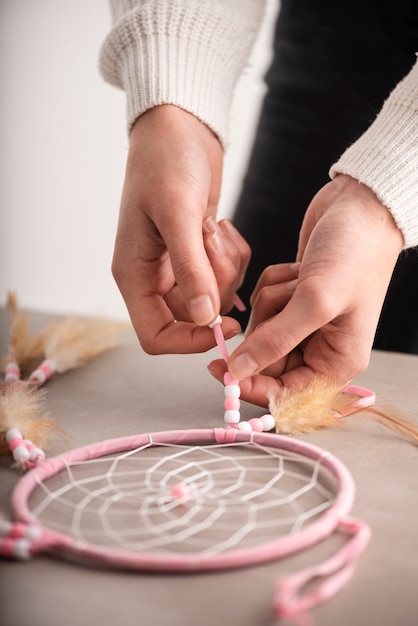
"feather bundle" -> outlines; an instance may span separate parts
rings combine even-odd
[[[339,422],[338,416],[332,407],[341,392],[342,388],[323,378],[315,378],[309,386],[298,389],[290,388],[284,388],[279,395],[273,395],[269,397],[269,409],[276,421],[276,431],[285,434],[293,434],[308,433],[320,428],[337,426]]]
[[[8,366],[17,370],[15,378],[19,377],[18,372],[28,363],[42,354],[42,342],[40,336],[34,336],[30,333],[28,318],[19,308],[16,294],[9,292],[7,299],[7,308],[11,316],[10,337],[7,356],[3,360],[3,364],[7,374]]]
[[[23,437],[42,449],[47,449],[52,436],[61,431],[50,416],[45,406],[45,391],[26,383],[6,384],[0,383],[0,454],[6,454],[10,451],[6,438],[6,434],[9,430],[14,428],[20,431]]]
[[[29,382],[41,384],[55,372],[61,373],[82,366],[88,361],[98,356],[102,353],[115,347],[118,342],[117,337],[122,328],[126,327],[126,323],[102,319],[87,319],[83,320],[73,317],[69,317],[46,328],[41,335],[42,348],[45,359],[37,369],[31,375]]]
[[[390,407],[365,406],[357,394],[351,392],[351,387],[344,388],[340,385],[335,384],[332,380],[317,376],[309,386],[298,389],[284,388],[280,395],[273,395],[269,397],[269,409],[275,420],[276,426],[276,432],[293,435],[311,432],[315,430],[328,427],[335,428],[341,425],[341,418],[350,415],[354,415],[368,418],[380,424],[415,443],[418,443],[418,426]]]

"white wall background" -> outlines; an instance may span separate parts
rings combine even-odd
[[[103,82],[97,70],[99,48],[111,24],[107,0],[0,0],[0,306],[5,303],[8,290],[16,291],[22,307],[34,310],[127,318],[125,306],[111,275],[110,268],[128,142],[125,129],[125,99],[123,93]],[[228,216],[234,204],[245,167],[264,88],[261,77],[270,58],[270,39],[277,9],[277,0],[270,0],[264,26],[253,55],[251,69],[239,82],[232,114],[233,125],[232,144],[226,156],[220,216]]]

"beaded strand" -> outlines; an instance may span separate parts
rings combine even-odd
[[[240,408],[240,397],[241,391],[239,381],[232,376],[229,372],[225,372],[223,381],[224,383],[224,418],[225,428],[235,428],[245,432],[267,432],[275,429],[275,418],[269,413],[257,418],[252,418],[247,421],[241,421]],[[216,319],[208,326],[213,329],[216,343],[226,363],[229,360],[229,356],[221,326],[222,322],[222,318],[219,314]]]

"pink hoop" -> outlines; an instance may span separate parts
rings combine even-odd
[[[304,528],[296,535],[281,537],[262,546],[231,550],[227,553],[218,554],[205,558],[197,554],[178,555],[167,553],[144,554],[91,545],[80,545],[69,536],[43,527],[42,537],[31,547],[32,553],[51,549],[79,555],[100,563],[109,563],[122,568],[174,571],[194,569],[207,570],[238,567],[281,558],[292,553],[303,549],[321,540],[333,532],[352,507],[355,490],[353,479],[347,469],[335,456],[307,443],[289,438],[265,433],[247,433],[236,430],[213,429],[209,430],[170,431],[145,434],[110,440],[72,450],[61,456],[45,460],[21,478],[12,495],[11,503],[14,516],[19,520],[31,525],[40,525],[27,506],[29,496],[40,480],[44,480],[63,470],[67,465],[145,446],[163,444],[202,445],[225,443],[247,443],[251,441],[263,446],[286,450],[320,462],[336,479],[338,490],[334,503],[316,520]]]
[[[349,535],[349,539],[343,547],[323,563],[282,579],[277,584],[277,591],[273,607],[277,616],[294,619],[302,625],[310,622],[306,612],[336,593],[352,576],[358,558],[367,546],[370,538],[370,531],[367,525],[348,516],[354,501],[355,485],[350,473],[343,463],[334,455],[305,442],[274,434],[217,428],[208,430],[168,431],[118,438],[75,449],[60,456],[43,461],[21,478],[12,495],[11,503],[14,516],[26,525],[34,537],[27,549],[27,557],[42,551],[83,562],[133,570],[172,572],[209,571],[242,567],[280,559],[314,545],[336,531],[342,531]],[[74,464],[108,455],[161,445],[207,446],[251,443],[292,453],[316,462],[331,474],[337,485],[335,498],[328,508],[319,517],[300,529],[297,534],[290,534],[253,546],[231,549],[221,553],[212,553],[138,552],[89,544],[41,525],[27,506],[32,492],[39,483]],[[303,589],[308,581],[318,577],[326,580],[309,593],[303,594]]]

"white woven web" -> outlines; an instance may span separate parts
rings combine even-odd
[[[63,471],[39,483],[30,496],[29,505],[35,517],[48,528],[71,535],[78,541],[141,552],[147,551],[214,554],[240,547],[251,547],[288,534],[294,534],[332,505],[335,497],[335,480],[323,467],[320,460],[315,461],[289,452],[248,442],[237,444],[218,444],[199,446],[168,444],[148,445],[134,450],[69,465]],[[188,490],[188,497],[173,497],[173,487],[180,484]]]

